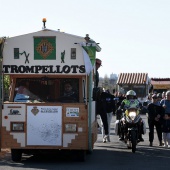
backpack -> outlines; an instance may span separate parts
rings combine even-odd
[[[105,104],[106,109],[107,113],[113,112],[115,108],[115,103],[114,96],[108,93],[104,92],[102,92],[101,97],[102,102],[106,103]]]
[[[97,88],[93,88],[93,101],[99,101],[100,99],[101,92],[101,88],[99,87],[95,87]]]

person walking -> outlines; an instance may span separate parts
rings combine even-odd
[[[165,98],[162,99],[160,103],[163,108],[165,109],[165,113],[163,118],[162,129],[163,134],[164,146],[167,147],[170,145],[170,90],[168,90],[165,94]]]
[[[109,90],[104,91],[106,92],[102,92],[101,97],[101,107],[102,105],[101,109],[102,111],[101,115],[102,113],[101,117],[102,133],[103,140],[104,144],[106,142],[110,142],[110,130],[111,122],[113,114],[113,110],[115,110],[115,104],[114,95],[111,94]],[[104,121],[106,116],[107,118],[108,130],[108,134],[107,131],[106,129],[106,133],[105,131],[105,128],[107,129],[106,127],[105,127],[103,122],[102,118],[103,116]]]
[[[148,111],[147,115],[148,119],[149,131],[149,140],[150,144],[148,144],[152,147],[153,146],[154,134],[154,127],[156,127],[156,130],[159,142],[159,146],[162,146],[163,145],[162,140],[162,135],[161,120],[162,116],[163,118],[164,111],[163,107],[159,105],[158,104],[157,99],[157,95],[155,94],[152,95],[152,100],[150,104],[149,104],[147,109]]]
[[[162,93],[162,99],[165,99],[166,92],[164,90]]]
[[[147,104],[147,106],[151,103],[152,99],[152,95],[154,94],[150,93],[149,93],[146,101],[145,101]]]
[[[107,95],[105,91],[103,90],[100,95],[100,99],[98,100],[97,100],[96,104],[97,102],[96,110],[97,108],[97,113],[100,117],[101,130],[103,139],[103,143],[106,143],[106,141],[109,141],[109,136],[108,138],[109,132],[108,121],[107,112],[106,99],[106,95]]]
[[[165,147],[170,147],[170,116],[169,118],[168,114],[165,114],[163,117],[162,122],[162,126],[161,124],[163,136],[164,144]]]
[[[96,102],[96,115],[99,115],[102,122],[101,127],[100,127],[98,123],[98,128],[102,128],[101,129],[103,128],[103,142],[106,143],[104,142],[109,141],[109,136],[108,138],[109,131],[108,127],[107,112],[106,108],[105,95],[103,95],[103,92],[102,92]],[[99,79],[99,74],[98,70],[102,65],[102,61],[100,59],[96,58],[96,62],[95,64],[96,68],[95,79],[95,88],[98,89]],[[99,91],[101,91],[100,89]]]

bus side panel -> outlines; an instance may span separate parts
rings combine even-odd
[[[85,106],[85,104],[77,104],[73,103],[75,104],[63,104],[64,108],[63,106],[63,146],[64,148],[75,149],[84,149],[84,150],[88,149],[88,110]],[[75,132],[71,133],[67,132],[65,126],[66,128],[67,124],[76,124],[76,134]],[[68,110],[70,109],[72,109],[74,110],[78,109],[79,111],[80,112],[76,115],[72,114],[74,115],[69,114]]]
[[[26,118],[25,117],[26,109],[26,105],[24,104],[14,104],[16,105],[10,104],[4,104],[4,108],[2,111],[2,122],[1,135],[2,133],[1,142],[1,147],[4,148],[21,147],[25,147],[25,132],[26,126],[25,122]],[[19,128],[23,127],[23,129],[21,129]]]
[[[15,103],[11,104],[4,104],[4,107],[2,117],[3,118],[2,125],[2,148],[12,148],[33,149],[73,149],[88,150],[88,107],[83,103],[54,103],[56,104],[50,103],[46,104],[48,103],[39,104],[41,103],[33,104],[34,103],[18,104]],[[37,106],[41,106],[43,105],[48,107],[48,105],[52,106],[62,106],[62,136],[61,145],[47,145],[27,145],[27,141],[26,143],[28,133],[26,135],[27,130],[26,115],[26,109],[27,105],[31,105],[32,107]],[[94,144],[97,139],[97,125],[95,120],[93,120],[91,124],[92,128],[91,130],[92,134],[92,143]],[[23,124],[24,128],[23,131],[13,131],[11,125],[12,121],[14,123],[19,123]],[[66,127],[69,125],[75,125],[77,130],[73,131],[68,131]]]

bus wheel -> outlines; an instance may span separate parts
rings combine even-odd
[[[21,161],[22,155],[22,150],[18,149],[11,149],[11,157],[13,161],[17,162]]]

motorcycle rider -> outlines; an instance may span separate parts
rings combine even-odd
[[[133,107],[135,107],[139,109],[140,109],[142,105],[141,104],[137,99],[136,94],[136,92],[132,90],[128,90],[130,91],[127,91],[126,95],[126,99],[123,100],[120,107],[123,112],[125,112],[125,110],[129,108],[133,105]],[[143,122],[142,119],[139,125],[139,131],[138,140],[140,141],[144,141],[143,137],[142,139],[142,134],[144,134],[143,129]],[[121,131],[124,131],[122,135],[122,139],[124,139],[124,134],[126,138],[126,134],[128,129],[128,128],[126,124],[126,120],[123,127],[122,126],[123,130]],[[126,141],[126,140],[125,138],[125,143]],[[125,120],[124,118],[123,120]]]

